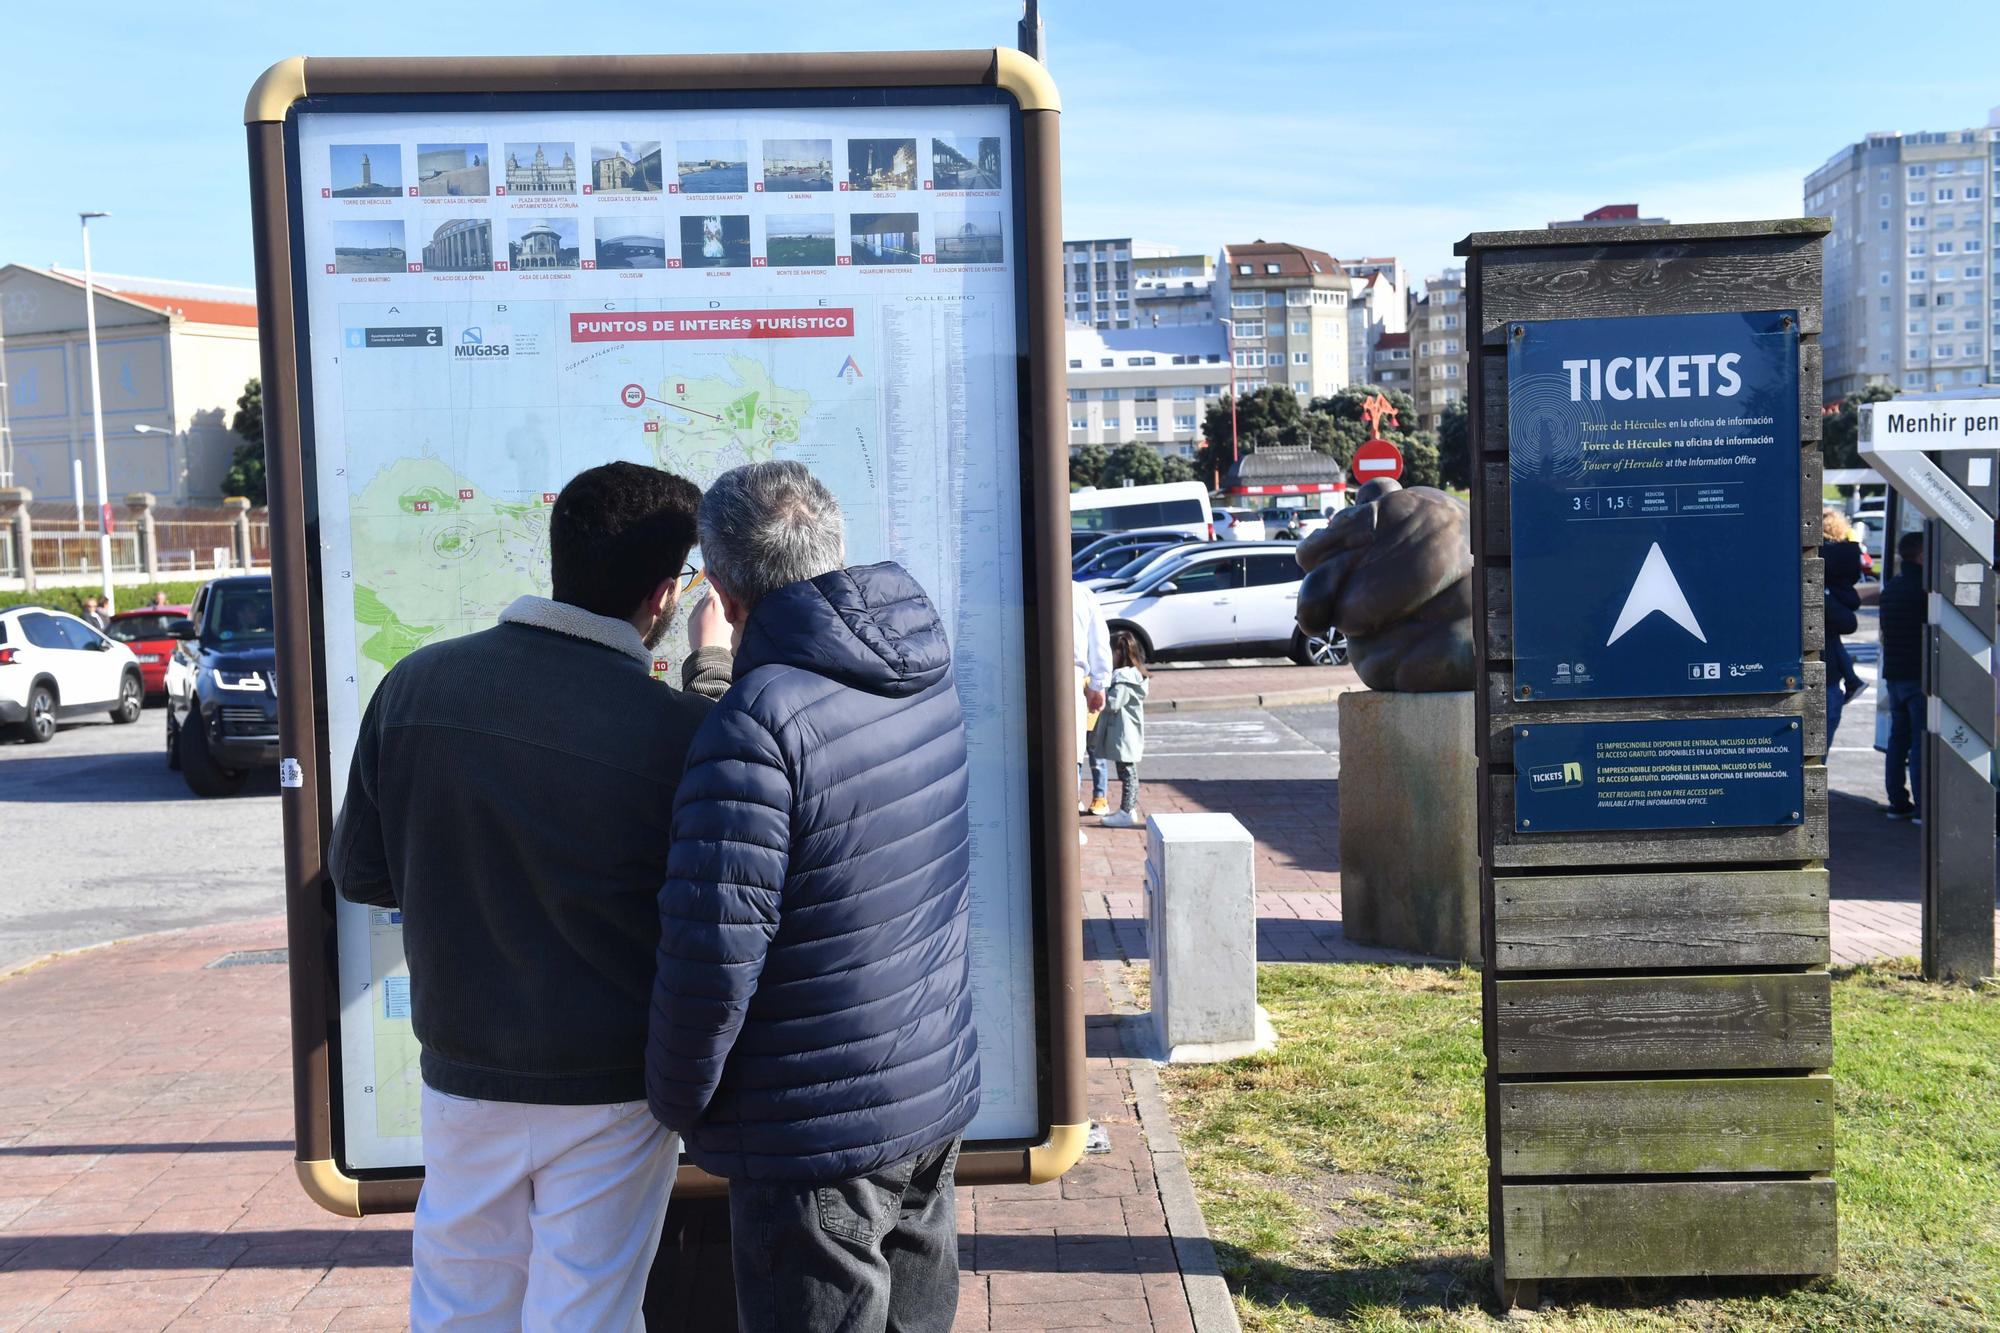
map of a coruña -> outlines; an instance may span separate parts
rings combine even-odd
[[[1027,638],[1022,538],[1016,222],[1010,113],[996,105],[895,105],[893,95],[872,106],[520,111],[475,108],[298,113],[298,298],[307,333],[305,461],[321,603],[315,681],[324,691],[326,785],[338,814],[363,709],[389,671],[423,646],[491,627],[515,597],[549,591],[550,511],[561,487],[582,470],[617,459],[670,470],[704,486],[729,467],[776,457],[806,464],[841,500],[849,563],[899,560],[932,595],[951,641],[968,734],[972,996],[981,1049],[982,1102],[968,1138],[1021,1141],[1041,1127],[1028,793]],[[421,1164],[419,1050],[399,914],[336,903],[339,1008],[336,1149],[347,1168],[407,1172]],[[686,641],[678,624],[656,651],[655,674],[676,683]]]

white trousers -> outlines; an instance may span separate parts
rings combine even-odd
[[[660,1242],[679,1151],[678,1137],[655,1121],[644,1101],[610,1105],[560,1106],[463,1099],[424,1088],[420,1094],[425,1176],[414,1223],[411,1322],[412,1330],[643,1330],[641,1307],[650,1268]]]

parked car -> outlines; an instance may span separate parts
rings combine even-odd
[[[147,697],[158,697],[164,694],[167,669],[178,642],[170,632],[171,622],[189,617],[189,607],[170,605],[118,613],[112,617],[106,631],[108,637],[125,644],[133,653],[139,665]]]
[[[1097,592],[1128,587],[1153,569],[1175,562],[1190,552],[1211,548],[1216,543],[1200,542],[1188,542],[1162,547],[1146,549],[1137,553],[1123,566],[1102,575],[1080,580]]]
[[[1212,511],[1214,529],[1217,540],[1248,541],[1262,541],[1267,535],[1263,514],[1258,510],[1217,508]]]
[[[106,711],[116,723],[131,723],[140,718],[145,690],[140,666],[131,650],[66,612],[40,606],[19,606],[0,611],[0,725],[33,744],[52,740],[60,721]]]
[[[1125,565],[1138,556],[1147,552],[1187,543],[1191,539],[1184,533],[1170,530],[1127,534],[1114,534],[1086,548],[1072,560],[1072,578],[1078,580],[1099,577]]]
[[[1212,538],[1211,509],[1207,488],[1199,482],[1189,481],[1101,488],[1085,487],[1069,494],[1072,530],[1083,528],[1102,532],[1167,527],[1178,528],[1192,538]]]
[[[1198,659],[1246,655],[1287,655],[1304,666],[1315,662],[1306,637],[1296,626],[1296,600],[1302,576],[1292,543],[1211,543],[1164,561],[1124,588],[1100,591],[1097,597],[1110,628],[1131,630],[1151,660]]]
[[[240,789],[248,770],[279,764],[279,744],[275,674],[275,621],[269,575],[224,577],[210,582],[199,592],[188,618],[173,622],[173,635],[180,641],[167,680],[167,754],[169,767],[181,771],[190,789],[203,797],[230,795]]]
[[[1301,508],[1274,508],[1263,511],[1263,524],[1266,535],[1274,539],[1293,539],[1300,540],[1325,527],[1331,518],[1331,512]]]

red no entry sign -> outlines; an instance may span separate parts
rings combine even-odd
[[[1364,483],[1379,478],[1399,479],[1403,470],[1403,457],[1393,443],[1377,437],[1362,444],[1354,456],[1352,471],[1356,479]]]

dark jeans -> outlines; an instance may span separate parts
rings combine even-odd
[[[744,1333],[946,1333],[955,1319],[960,1284],[953,1179],[960,1141],[952,1139],[863,1177],[826,1184],[731,1182],[730,1197],[739,1328]]]
[[[1121,786],[1121,809],[1128,814],[1137,812],[1139,796],[1139,784],[1136,764],[1119,761],[1116,766]]]
[[[1920,802],[1922,753],[1926,722],[1926,699],[1919,681],[1882,681],[1882,701],[1891,711],[1890,730],[1886,748],[1885,785],[1891,810],[1910,810]],[[1904,783],[1904,768],[1908,765],[1908,790]]]

